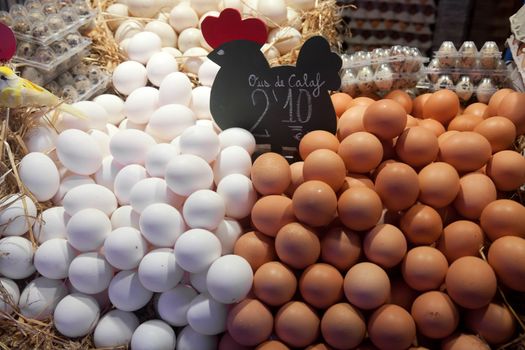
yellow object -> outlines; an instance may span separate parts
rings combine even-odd
[[[70,114],[82,119],[87,119],[85,115],[76,108],[68,104],[64,103],[56,96],[47,90],[25,79],[18,76],[9,68],[5,66],[0,66],[0,107],[14,108],[25,107],[40,107],[42,106],[55,107],[59,110]]]

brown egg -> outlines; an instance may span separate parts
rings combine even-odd
[[[335,110],[337,117],[339,117],[348,109],[350,104],[353,99],[351,96],[343,92],[339,92],[331,95],[331,100]]]
[[[372,104],[375,100],[369,97],[361,96],[360,96],[353,99],[350,104],[350,108],[354,106],[360,105],[364,106],[368,106]]]
[[[420,190],[419,201],[435,208],[443,208],[453,202],[459,192],[460,186],[460,178],[455,168],[448,164],[443,162],[434,162],[421,169],[418,175]]]
[[[498,239],[493,242],[489,249],[488,256],[488,261],[496,273],[501,282],[516,291],[525,292],[525,239],[513,236],[506,236]]]
[[[299,144],[299,151],[300,155],[303,160],[312,152],[319,149],[328,149],[337,152],[339,145],[339,141],[336,136],[329,132],[322,130],[316,130],[310,132],[303,136]]]
[[[492,241],[504,236],[516,236],[525,238],[525,207],[516,201],[505,199],[499,199],[488,204],[484,209],[480,217],[480,224],[487,237]]]
[[[278,233],[275,240],[275,249],[280,260],[296,269],[302,269],[316,262],[320,255],[320,241],[316,234],[309,228],[299,223],[295,222],[285,225]]]
[[[321,309],[325,309],[333,305],[343,297],[343,277],[339,271],[334,267],[328,264],[322,263],[317,263],[305,269],[300,278],[299,283],[300,292],[305,302],[314,307]]]
[[[449,267],[445,280],[446,287],[448,295],[460,306],[471,309],[481,308],[489,303],[495,295],[497,290],[497,282],[495,273],[489,264],[483,260],[476,257],[466,256],[455,260]]]
[[[350,108],[339,118],[337,126],[337,136],[340,141],[344,140],[348,136],[356,132],[365,131],[363,123],[363,115],[368,106],[358,105]]]
[[[339,156],[342,158],[348,171],[356,173],[367,173],[379,165],[383,157],[383,147],[379,139],[371,133],[365,132],[357,132],[350,135],[343,140],[340,145],[338,151]]]
[[[305,347],[317,339],[319,332],[320,321],[313,309],[304,303],[296,301],[292,301],[282,306],[277,313],[275,317],[275,330],[278,337],[287,344],[293,347]]]
[[[320,149],[314,151],[307,156],[304,162],[303,169],[303,175],[304,181],[317,180],[324,182],[330,186],[334,191],[338,191],[342,185],[346,176],[346,171],[345,164],[339,155],[333,151],[325,149]]]
[[[425,119],[430,118],[439,121],[441,124],[446,125],[458,114],[460,105],[458,96],[450,90],[443,89],[433,93],[426,102],[423,107],[423,115]]]
[[[248,350],[252,349],[252,347],[246,346],[244,346],[235,341],[227,331],[226,333],[224,333],[218,345],[218,350]],[[272,322],[273,324],[273,319]]]
[[[382,205],[381,200],[375,191],[365,187],[355,187],[347,190],[339,198],[337,207],[339,218],[345,226],[353,230],[361,231],[369,229],[376,225],[381,217],[383,208]]]
[[[418,246],[408,251],[402,265],[402,272],[405,282],[412,288],[419,291],[425,291],[437,289],[440,287],[444,280],[447,273],[448,263],[445,256],[440,251],[435,248],[427,246]]]
[[[290,165],[291,177],[291,181],[289,186],[285,192],[285,193],[288,197],[292,197],[294,192],[295,192],[296,188],[304,182],[303,173],[304,162],[300,161],[302,162],[296,162]]]
[[[233,306],[228,313],[227,322],[227,330],[235,341],[244,346],[255,346],[265,341],[271,335],[273,328],[273,318],[271,313],[267,307],[259,301],[255,299],[244,299],[244,300]]]
[[[521,154],[517,152],[509,150],[504,150],[494,154],[487,164],[485,172],[492,180],[499,191],[516,191],[521,185],[525,184],[525,157]]]
[[[492,152],[490,144],[486,138],[476,132],[466,131],[454,134],[445,140],[443,142],[440,146],[440,159],[455,167],[460,172],[468,172],[477,170],[484,166],[490,158]]]
[[[321,334],[327,343],[337,349],[347,349],[354,348],[360,344],[364,338],[366,329],[365,319],[359,311],[347,303],[339,303],[330,307],[324,314],[321,321]]]
[[[416,336],[416,325],[411,315],[404,309],[396,305],[387,304],[374,311],[368,322],[368,334],[372,342],[380,349],[406,349],[411,345]]]
[[[423,118],[423,106],[431,95],[433,94],[429,93],[426,93],[416,97],[413,101],[413,105],[411,114],[415,117],[418,118]]]
[[[269,152],[270,153],[265,153],[258,157],[253,164],[251,171],[251,177],[254,188],[260,193],[264,195],[277,194],[282,194],[286,190],[290,183],[291,175],[289,165],[285,158],[277,153]]]
[[[350,268],[347,273],[344,280],[344,292],[348,301],[359,308],[367,310],[376,308],[382,305],[388,300],[390,293],[390,284],[389,277],[383,269],[377,265],[369,262],[363,262],[355,265]]]
[[[241,256],[249,262],[254,272],[262,265],[277,258],[274,246],[274,240],[271,238],[257,231],[252,231],[242,235],[235,244],[234,249],[234,254]]]
[[[512,339],[513,336],[516,329],[516,322],[513,315],[506,306],[495,303],[491,303],[481,309],[469,310],[466,313],[465,322],[468,327],[485,339],[488,343],[496,345],[505,343]]]
[[[460,220],[452,223],[445,227],[437,247],[446,257],[449,262],[452,262],[463,256],[479,256],[479,252],[484,242],[484,235],[480,226],[472,221],[464,220]]]
[[[387,304],[394,304],[403,307],[405,310],[410,311],[414,300],[416,299],[419,294],[419,292],[413,289],[405,282],[403,278],[393,278],[391,281],[391,290],[389,298]]]
[[[402,90],[394,90],[390,92],[385,96],[385,99],[391,99],[399,103],[405,110],[408,115],[412,112],[413,104],[411,97],[404,91]]]
[[[292,200],[287,197],[279,195],[270,195],[259,199],[252,208],[251,217],[254,226],[261,232],[274,238],[280,228],[287,224],[296,220],[293,211]]]
[[[514,92],[514,90],[506,88],[497,91],[492,95],[488,103],[487,109],[485,111],[483,115],[484,119],[497,115],[501,115],[499,114],[498,113],[498,108],[500,104],[504,97],[505,97],[509,94]]]
[[[482,340],[474,335],[468,334],[455,334],[443,340],[441,349],[444,350],[490,350],[490,347]]]
[[[292,205],[295,216],[302,222],[311,226],[317,227],[326,225],[331,222],[335,215],[337,206],[337,198],[333,189],[324,182],[316,180],[312,180],[310,181],[306,181],[297,188],[292,198]]]
[[[361,254],[361,240],[358,234],[345,228],[335,227],[326,232],[322,237],[321,246],[321,260],[330,264],[342,271],[346,271],[358,261]]]
[[[414,127],[419,125],[419,119],[416,118],[410,115],[407,115],[407,123],[406,128]]]
[[[513,122],[516,127],[517,136],[525,133],[525,93],[516,92],[512,92],[504,96],[497,108],[497,113],[496,115],[505,117],[509,119]]]
[[[414,300],[411,310],[411,314],[416,324],[418,332],[429,338],[438,339],[446,337],[452,334],[457,328],[459,321],[459,314],[455,305],[447,294],[437,291],[431,291],[422,294]]]
[[[417,127],[408,128],[398,137],[395,148],[396,153],[400,160],[413,167],[419,168],[428,164],[435,160],[439,151],[439,147],[437,138],[433,132],[424,127],[416,126]]]
[[[372,189],[374,189],[374,184],[372,180],[366,175],[354,173],[349,173],[345,178],[345,180],[339,191],[340,195],[341,194],[348,189],[354,187],[366,187]]]
[[[480,116],[471,114],[463,114],[455,117],[449,124],[447,130],[468,131],[473,131],[475,127],[481,123],[484,119]]]
[[[381,224],[376,226],[365,235],[363,242],[363,249],[366,256],[371,262],[375,263],[384,268],[389,268],[393,267],[401,262],[407,251],[407,244],[404,234],[396,227],[389,224]]]
[[[407,123],[407,114],[403,107],[397,101],[386,99],[381,99],[383,100],[376,101],[367,108],[363,115],[363,123],[365,130],[375,135],[380,139],[391,139],[400,135],[403,131]]]
[[[516,137],[516,128],[510,120],[504,117],[494,116],[486,119],[475,127],[474,131],[485,137],[489,141],[493,153],[507,149],[512,145]]]
[[[467,106],[463,112],[465,114],[470,114],[475,115],[481,117],[483,117],[485,111],[488,107],[488,105],[480,102],[476,102],[471,104]]]
[[[423,204],[414,204],[401,218],[400,223],[400,227],[409,242],[416,245],[427,244],[431,244],[437,240],[438,240],[441,235],[443,226],[441,218],[438,212],[431,207]]]
[[[444,144],[444,142],[448,139],[453,135],[455,135],[459,133],[459,131],[453,130],[449,130],[451,131],[447,131],[438,136],[438,143],[440,147]]]
[[[297,285],[297,281],[292,270],[282,263],[275,261],[271,261],[260,266],[255,273],[253,283],[253,291],[257,298],[269,305],[274,306],[279,306],[291,300],[296,291]]]
[[[483,174],[477,173],[470,173],[460,177],[460,189],[456,198],[454,201],[454,208],[464,217],[473,220],[479,218],[484,208],[496,199],[497,194],[495,185],[489,177]]]
[[[375,180],[375,188],[382,202],[387,209],[397,211],[407,209],[415,203],[419,195],[418,175],[412,167],[403,163],[398,162],[386,163],[383,168],[379,171]]]
[[[442,134],[446,132],[445,127],[439,122],[433,119],[422,119],[424,120],[419,120],[418,125],[418,126],[423,127],[431,131],[438,137]]]
[[[283,343],[279,341],[275,340],[269,340],[257,346],[256,350],[290,350],[290,348],[288,347]]]

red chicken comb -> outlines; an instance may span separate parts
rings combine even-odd
[[[239,11],[232,8],[226,8],[220,13],[219,17],[207,16],[203,21],[201,25],[201,30],[206,41],[212,48],[216,48],[227,42],[237,40],[247,40],[256,42],[262,46],[266,42],[267,36],[267,31],[264,22],[256,18],[248,18],[243,20]]]
[[[15,36],[12,30],[7,26],[0,22],[0,38],[3,38],[0,41],[0,61],[9,61],[14,55],[16,51],[16,41]]]

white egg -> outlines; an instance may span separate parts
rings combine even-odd
[[[185,230],[186,226],[182,217],[178,210],[170,205],[163,203],[154,203],[145,208],[140,215],[139,224],[140,230],[143,236],[152,244],[158,247],[173,247],[178,238]]]
[[[222,150],[230,146],[239,146],[243,148],[251,155],[254,153],[256,146],[256,142],[254,137],[248,130],[240,128],[228,128],[219,133],[220,146]]]
[[[111,218],[112,229],[114,230],[121,227],[132,227],[139,230],[139,224],[140,214],[134,211],[130,205],[125,205],[118,208],[112,213]]]
[[[146,289],[141,283],[137,271],[121,271],[115,275],[111,282],[108,290],[109,292],[109,297],[113,305],[118,309],[124,311],[135,311],[141,308],[147,304],[153,296],[153,292]]]
[[[191,126],[181,134],[180,143],[181,154],[192,154],[200,157],[210,163],[215,160],[220,150],[220,142],[217,134],[212,130],[206,127],[200,126]]]
[[[178,64],[176,59],[170,54],[166,52],[160,52],[154,53],[148,61],[146,66],[148,78],[151,83],[156,86],[159,86],[167,75],[173,72],[178,72]]]
[[[94,178],[96,183],[105,187],[112,191],[113,191],[114,187],[115,176],[119,173],[123,166],[114,160],[112,156],[106,156],[103,160],[101,166],[98,171],[94,174]],[[109,149],[109,143],[108,146]]]
[[[161,40],[161,47],[174,47],[177,42],[177,35],[172,27],[168,23],[161,21],[158,20],[147,23],[144,29],[146,31],[152,32],[158,35]]]
[[[110,302],[107,289],[106,289],[102,291],[102,292],[94,294],[90,294],[89,296],[93,297],[97,302],[101,310],[106,310],[111,308],[111,302]],[[68,288],[70,294],[76,293],[85,294],[78,290],[71,284],[69,280],[66,280],[66,284]]]
[[[145,131],[147,124],[138,124],[133,122],[128,119],[125,119],[119,124],[118,129],[119,130],[126,130],[131,129],[136,130]]]
[[[278,50],[281,55],[285,55],[300,44],[302,36],[300,32],[296,29],[292,27],[283,27],[279,28],[275,28],[270,31],[268,38],[268,42],[272,43]]]
[[[153,177],[157,177],[164,178],[166,171],[167,165],[171,159],[175,156],[179,154],[177,149],[174,145],[167,143],[160,143],[151,147],[151,148],[146,155],[145,167],[149,175]]]
[[[218,127],[217,129],[213,121],[214,120],[205,119],[200,119],[196,121],[195,125],[200,126],[201,126],[211,129],[209,130],[214,130],[216,133],[219,132]]]
[[[5,277],[13,279],[20,279],[27,278],[36,271],[33,265],[33,247],[31,242],[25,238],[17,236],[13,236],[11,237],[5,237],[0,240],[0,274]]]
[[[182,52],[176,48],[172,47],[163,47],[161,50],[161,52],[165,52],[170,54],[173,57],[177,59],[177,62],[179,62],[179,58],[182,56]]]
[[[215,192],[210,190],[199,190],[190,195],[186,200],[183,207],[183,217],[188,226],[192,228],[201,228],[209,230],[214,230],[224,218],[225,212],[225,204],[223,198]]]
[[[225,211],[226,216],[236,219],[240,219],[248,217],[257,199],[257,194],[250,179],[246,176],[241,174],[231,174],[223,178],[219,183],[217,187],[217,192],[224,201],[226,210]]]
[[[124,101],[118,96],[111,94],[103,94],[96,97],[93,101],[103,107],[106,111],[108,115],[108,123],[115,125],[121,122],[124,118],[123,110],[124,108]]]
[[[172,205],[176,208],[180,207],[184,200],[184,198],[177,195],[169,189],[164,179],[156,178],[149,178],[137,182],[133,187],[130,194],[130,204],[136,212],[140,213],[148,206],[155,203],[164,203]]]
[[[73,104],[73,106],[79,110],[84,113],[87,118],[87,123],[88,129],[96,129],[104,131],[107,124],[109,120],[109,115],[105,108],[97,103],[92,101],[81,101]],[[67,117],[67,113],[63,113],[61,123],[63,123],[65,118],[74,118],[78,120],[78,117],[72,116]]]
[[[73,188],[86,184],[95,184],[95,182],[92,178],[87,175],[82,175],[70,174],[72,175],[67,175],[62,178],[59,188],[52,200],[55,205],[62,205],[63,199],[67,192]]]
[[[132,61],[126,61],[121,63],[114,69],[112,79],[113,85],[116,90],[124,95],[128,95],[135,90],[141,87],[146,86],[147,82],[147,72],[146,67],[142,64],[138,62]]]
[[[179,34],[177,46],[180,51],[183,52],[191,48],[200,46],[200,41],[201,33],[199,29],[195,28],[186,28]]]
[[[136,61],[145,65],[154,53],[160,52],[162,45],[161,38],[156,34],[152,32],[144,31],[146,32],[141,32],[134,35],[127,46],[127,53],[130,60]]]
[[[63,204],[66,214],[73,215],[81,210],[89,208],[94,208],[100,210],[109,216],[117,207],[117,201],[115,196],[112,191],[98,184],[86,184],[73,188],[68,191],[63,200]]]
[[[0,278],[0,284],[6,294],[0,298],[0,312],[7,314],[11,314],[16,306],[17,306],[19,301],[20,293],[18,286],[13,280],[6,278]]]
[[[181,72],[174,72],[165,77],[161,84],[159,88],[159,105],[162,106],[168,104],[179,104],[189,106],[191,100],[192,92],[192,84],[190,80],[187,75]]]
[[[197,156],[189,154],[176,155],[167,165],[165,179],[170,189],[175,193],[181,196],[188,196],[198,190],[211,188],[213,181],[213,171],[209,164],[203,159]]]
[[[197,27],[199,19],[197,14],[188,4],[184,3],[176,6],[171,10],[170,15],[169,24],[174,28],[176,32],[180,33],[187,28]]]
[[[219,239],[212,233],[203,229],[190,229],[180,236],[174,249],[177,262],[183,269],[191,273],[196,273],[207,269],[221,254],[221,245]]]
[[[156,88],[150,87],[140,87],[132,92],[127,98],[124,104],[124,113],[130,121],[139,124],[144,124],[148,122],[152,114],[157,108],[159,104],[159,92]]]
[[[253,272],[251,266],[243,257],[235,255],[226,255],[217,259],[209,268],[207,276],[207,285],[209,293],[215,300],[222,303],[229,304],[238,302],[245,298],[251,289],[253,280]]]
[[[192,47],[183,52],[183,57],[182,70],[188,73],[194,74],[198,74],[200,67],[207,57],[208,51],[201,47]]]
[[[300,31],[301,29],[302,24],[301,17],[297,11],[291,7],[287,7],[287,24],[292,27]]]
[[[99,320],[97,327],[95,329],[93,339],[96,347],[109,347],[109,348],[125,346],[130,343],[133,333],[139,325],[139,319],[132,313],[119,310],[111,310]]]
[[[148,251],[148,247],[147,243],[142,236],[139,230],[131,227],[123,227],[113,230],[106,238],[104,244],[104,254],[108,262],[114,267],[121,270],[130,270],[138,267],[141,260]]]
[[[213,350],[217,349],[219,341],[218,336],[213,336],[201,334],[197,332],[190,326],[186,326],[186,327],[182,329],[178,335],[177,340],[177,344],[176,349],[181,350],[192,350],[196,349],[203,350]]]
[[[128,6],[124,4],[116,3],[109,6],[106,10],[108,14],[107,19],[107,23],[111,30],[115,31],[124,20],[123,18],[129,16],[128,10]]]
[[[171,350],[175,349],[176,343],[176,338],[174,330],[166,323],[160,320],[150,320],[141,324],[134,332],[131,342],[131,348],[135,350],[148,350],[152,349],[159,350]]]
[[[280,55],[279,51],[274,45],[267,43],[266,43],[262,46],[261,50],[268,61],[271,61],[276,59],[280,57]]]
[[[219,10],[221,10],[221,11],[226,8],[234,8],[241,12],[242,14],[243,6],[243,0],[220,0],[219,3]]]
[[[170,143],[171,145],[175,147],[177,155],[180,155],[180,136],[175,137]]]
[[[110,148],[111,154],[117,162],[123,165],[134,164],[144,165],[146,154],[151,147],[157,143],[155,141],[151,136],[140,130],[128,129],[126,130],[121,130],[113,136],[110,142]]]
[[[129,9],[130,14],[136,17],[142,17],[151,18],[155,16],[160,9],[160,5],[159,1],[153,0],[127,0],[127,4]]]
[[[315,5],[316,1],[314,0],[286,0],[287,5],[295,9],[303,11],[307,11],[315,8]]]
[[[0,234],[6,236],[18,236],[22,235],[28,231],[30,226],[34,224],[37,212],[36,207],[32,200],[26,195],[13,194],[1,199],[0,203],[2,203],[0,211]]]
[[[113,229],[109,218],[105,213],[97,209],[88,208],[79,211],[72,216],[66,226],[67,238],[72,247],[82,252],[96,251],[103,245],[105,240]]]
[[[131,39],[131,37],[126,37],[126,38],[119,42],[119,47],[120,51],[125,52],[127,52],[127,48],[129,43]],[[142,30],[137,30],[137,31],[133,33],[133,35],[141,31]]]
[[[199,82],[204,86],[206,86],[211,87],[219,70],[220,70],[220,66],[218,65],[214,62],[208,59],[206,59],[199,68],[198,73]]]
[[[67,278],[69,266],[71,262],[77,254],[72,246],[68,242],[66,239],[58,238],[48,240],[40,245],[36,250],[34,256],[34,264],[37,271],[43,276],[52,279],[62,279]]]
[[[88,132],[88,133],[95,141],[99,147],[102,155],[104,158],[110,155],[109,142],[110,144],[110,136],[104,132],[99,130],[93,129],[89,131]]]
[[[195,124],[196,115],[194,113],[191,109],[184,105],[178,104],[168,104],[160,107],[152,114],[147,127],[147,131],[153,136],[165,142],[171,142],[176,137],[189,127]]]
[[[232,254],[234,249],[234,246],[239,237],[243,234],[243,229],[237,220],[230,218],[225,218],[213,232],[221,242],[222,252],[221,250],[221,255]]]
[[[55,148],[56,142],[58,135],[54,129],[44,125],[43,125],[32,128],[30,128],[26,133],[23,140],[29,152],[39,152],[46,153],[50,151]]]
[[[234,145],[222,149],[213,164],[214,179],[217,184],[226,176],[232,174],[241,174],[246,176],[250,176],[252,163],[250,154],[242,147]]]
[[[190,305],[187,315],[189,325],[197,332],[206,335],[216,335],[226,330],[227,306],[224,304],[215,300],[207,293],[203,293],[195,298]]]
[[[27,318],[42,320],[51,316],[58,302],[68,294],[67,288],[62,280],[50,279],[43,277],[38,277],[28,284],[21,293],[18,305],[20,310],[20,313]]]
[[[182,278],[184,273],[181,267],[177,265],[173,249],[169,248],[159,248],[151,251],[143,257],[138,269],[138,273],[141,284],[147,289],[153,292],[159,293],[167,291],[178,285]]]
[[[136,183],[144,179],[149,178],[146,170],[143,166],[135,164],[131,164],[124,167],[119,171],[115,177],[114,186],[114,193],[120,205],[129,204],[130,200],[130,196],[131,190]]]
[[[114,34],[115,40],[117,44],[121,44],[124,40],[132,38],[135,35],[143,30],[144,24],[138,20],[132,19],[127,19],[122,22],[117,29]]]
[[[55,238],[66,238],[66,225],[69,219],[69,215],[66,214],[63,207],[53,207],[43,211],[40,218],[36,220],[33,226],[33,234],[36,240],[41,244],[48,240]]]
[[[113,124],[109,124],[109,122],[106,126],[106,133],[111,137],[113,137],[119,130],[117,126]],[[123,107],[123,100],[122,102],[122,109]],[[122,116],[123,118],[125,117],[123,116]]]
[[[188,324],[186,314],[192,300],[198,295],[192,287],[182,284],[180,284],[172,289],[165,292],[161,293],[158,299],[156,307],[159,317],[172,326],[180,327]]]
[[[258,1],[257,9],[259,16],[259,18],[266,22],[267,26],[271,28],[279,27],[281,25],[285,24],[287,20],[287,14],[286,5],[284,0],[265,0],[263,1]]]
[[[58,137],[57,144],[57,154],[60,161],[66,168],[74,173],[81,175],[90,175],[96,172],[102,163],[102,154],[99,147],[94,139],[88,134],[82,131],[74,129],[64,130]]]
[[[102,254],[95,252],[81,254],[74,258],[70,265],[68,274],[69,280],[74,287],[80,292],[88,294],[97,294],[107,289],[113,276],[114,270]]]
[[[200,293],[205,293],[209,290],[207,290],[206,278],[208,270],[209,269],[207,269],[203,271],[198,273],[191,273],[190,276],[190,280],[191,286],[195,289]]]
[[[201,16],[205,13],[209,11],[213,11],[218,10],[218,7],[217,0],[190,0],[190,4],[192,8],[196,11],[199,16]]]
[[[192,92],[191,108],[195,114],[198,119],[204,119],[211,120],[212,116],[210,110],[210,101],[211,87],[205,86],[200,86],[193,89]]]
[[[53,316],[53,323],[57,330],[63,335],[73,338],[85,336],[94,329],[99,319],[100,309],[98,302],[91,296],[78,293],[74,293],[63,298],[56,306]]]

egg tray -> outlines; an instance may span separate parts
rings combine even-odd
[[[491,78],[497,86],[506,82],[509,78],[509,71],[506,69],[476,69],[454,68],[435,68],[425,67],[423,70],[426,75],[428,75],[430,80],[435,83],[441,76],[450,76],[454,83],[458,83],[457,82],[461,76],[467,76],[472,79],[475,84],[484,78]]]
[[[78,98],[74,101],[71,102],[74,102],[85,101],[90,100],[100,94],[107,90],[109,85],[111,81],[111,75],[107,73],[103,73],[102,77],[101,78],[97,84],[93,84],[92,87],[83,94],[79,94]]]
[[[358,60],[351,62],[343,58],[343,63],[342,70],[348,69],[357,70],[363,67],[370,66],[378,66],[382,64],[389,64],[394,71],[396,66],[400,66],[399,67],[399,71],[403,71],[404,64],[410,62],[410,66],[418,64],[419,68],[430,60],[426,57],[409,57],[407,60],[407,56],[400,55],[396,56],[392,56],[383,58],[373,58],[362,60]],[[396,63],[401,63],[398,65]],[[416,70],[419,71],[420,69]]]
[[[417,83],[416,88],[419,93],[434,92],[445,88],[452,91],[456,92],[456,93],[462,102],[470,101],[475,97],[478,102],[487,103],[492,95],[500,88],[496,86],[483,88],[479,91],[480,85],[473,85],[472,93],[469,97],[469,94],[463,91],[461,91],[455,86],[439,86],[439,84],[434,84],[427,80],[422,80]]]
[[[386,93],[394,89],[409,89],[417,86],[418,82],[424,77],[424,73],[420,71],[421,72],[403,73],[392,73],[392,77],[387,80],[393,80],[391,84],[387,83],[385,84],[382,78],[367,79],[365,80],[355,76],[350,81],[346,81],[343,73],[342,80],[341,90],[353,96],[359,92],[364,93],[377,93],[381,94]],[[383,81],[383,83],[379,82]]]

